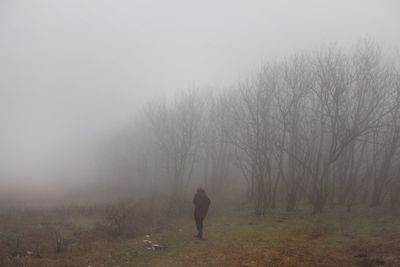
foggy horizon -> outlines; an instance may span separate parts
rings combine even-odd
[[[253,1],[249,3],[240,1],[100,1],[0,0],[0,190],[15,197],[28,192],[36,196],[44,192],[74,188],[82,182],[91,184],[94,175],[89,168],[95,161],[97,146],[132,123],[137,114],[147,103],[165,98],[171,98],[179,92],[189,90],[223,89],[235,85],[240,79],[245,78],[264,62],[281,60],[299,52],[308,51],[332,44],[344,49],[352,48],[362,37],[372,39],[388,51],[400,49],[400,3],[394,0],[380,1]]]

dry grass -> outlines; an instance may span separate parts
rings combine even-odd
[[[341,211],[329,211],[319,216],[312,216],[305,212],[286,213],[278,211],[272,212],[264,217],[254,217],[248,207],[242,206],[221,212],[212,211],[205,223],[205,242],[193,239],[194,225],[190,216],[160,224],[153,224],[151,233],[143,233],[135,238],[123,236],[111,237],[96,234],[97,238],[86,236],[86,244],[69,241],[67,250],[62,253],[48,253],[41,256],[25,255],[7,262],[5,266],[121,266],[267,266],[381,266],[400,266],[400,218],[387,215],[383,216],[381,211],[371,212],[359,212],[352,214]],[[95,220],[89,216],[83,216],[78,213],[71,223],[75,227],[79,225],[91,233],[95,233]],[[143,238],[164,246],[163,250],[149,250],[143,242]],[[149,239],[144,234],[151,234]]]

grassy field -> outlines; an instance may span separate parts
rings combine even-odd
[[[5,266],[90,266],[94,267],[101,266],[254,266],[400,266],[400,218],[383,214],[383,210],[368,210],[351,213],[340,210],[328,210],[319,216],[311,216],[307,210],[290,213],[278,210],[269,213],[263,217],[255,217],[248,206],[243,205],[227,210],[211,211],[205,223],[205,241],[194,240],[195,227],[191,217],[171,220],[149,233],[150,237],[143,235],[133,237],[97,238],[85,245],[71,243],[65,252],[37,257],[25,255],[4,263]],[[74,222],[75,227],[89,229],[93,222],[83,217],[75,217]],[[148,250],[144,239],[149,240],[162,246],[161,250]]]

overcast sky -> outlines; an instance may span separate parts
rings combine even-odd
[[[353,44],[361,37],[372,37],[385,47],[390,48],[400,47],[400,1],[394,0],[297,0],[289,1],[181,0],[138,1],[132,0],[0,0],[0,172],[0,184],[15,178],[16,173],[33,172],[50,166],[53,159],[77,146],[81,147],[123,126],[147,100],[157,97],[170,96],[176,91],[194,87],[221,86],[235,83],[240,75],[245,75],[263,61],[289,55],[298,50],[311,49],[332,42],[345,47]],[[28,179],[40,179],[33,175]]]

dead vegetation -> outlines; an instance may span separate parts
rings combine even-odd
[[[400,266],[400,239],[396,239],[388,240],[384,242],[381,241],[377,244],[369,242],[362,243],[354,245],[349,248],[349,253],[355,256],[354,257],[358,266],[368,267],[377,266]]]
[[[112,205],[82,208],[78,207],[46,211],[23,211],[10,213],[1,220],[1,266],[121,266],[272,266],[399,266],[400,260],[400,218],[370,211],[348,213],[337,209],[317,216],[311,216],[306,210],[288,214],[282,211],[268,214],[264,217],[253,217],[248,206],[229,209],[212,210],[205,224],[205,241],[197,241],[193,239],[194,225],[191,217],[183,217],[167,220],[163,208],[155,204],[161,201],[146,201],[137,203],[117,202]]]
[[[17,266],[21,259],[31,258],[44,259],[66,254],[89,253],[96,246],[96,242],[100,242],[105,240],[130,239],[153,229],[162,221],[160,217],[162,207],[156,207],[156,202],[149,200],[135,203],[125,202],[117,202],[113,204],[88,207],[68,207],[49,210],[12,209],[1,213],[0,228],[0,266]]]

